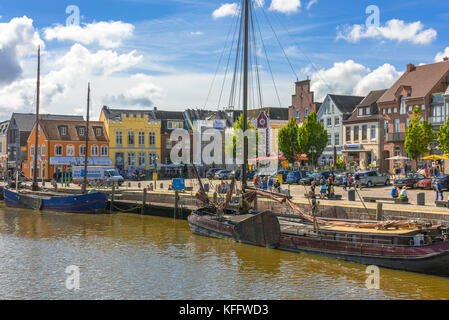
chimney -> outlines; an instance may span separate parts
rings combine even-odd
[[[416,68],[414,64],[408,64],[407,67],[407,72],[411,72],[416,70]]]
[[[154,107],[154,111],[158,111],[157,107]]]
[[[445,57],[444,56],[443,61],[449,61],[449,57]]]

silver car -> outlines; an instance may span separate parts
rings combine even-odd
[[[366,171],[362,172],[359,172],[360,186],[372,187],[376,185],[383,185],[387,186],[390,185],[390,178],[389,176],[379,172],[375,171]]]

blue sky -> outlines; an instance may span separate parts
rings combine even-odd
[[[8,36],[15,32],[21,36],[0,40],[0,56],[5,55],[13,66],[7,64],[0,74],[0,118],[8,118],[8,113],[21,110],[32,110],[34,98],[33,85],[36,60],[33,45],[41,43],[44,47],[43,62],[43,109],[48,112],[81,113],[88,80],[93,84],[93,100],[98,111],[104,103],[112,107],[141,108],[157,106],[164,109],[182,110],[186,108],[203,107],[233,18],[230,14],[214,19],[213,13],[223,5],[241,1],[146,0],[42,1],[17,1],[3,0],[0,4],[0,32],[8,29]],[[300,79],[310,76],[318,99],[322,100],[326,93],[365,95],[371,90],[384,88],[392,84],[406,68],[407,63],[431,63],[449,52],[449,3],[442,1],[351,1],[311,0],[265,0],[263,6]],[[256,7],[256,13],[262,24],[262,32],[280,95],[281,105],[286,107],[290,105],[296,79],[263,16],[262,9]],[[93,27],[91,32],[63,30],[67,16],[65,8],[70,5],[79,6],[81,16],[81,28]],[[267,65],[262,57],[260,61],[263,82],[264,102],[269,106],[279,105],[268,72]],[[365,11],[369,5],[376,5],[380,11],[380,27],[375,30],[363,30],[368,15]],[[225,65],[222,61],[207,109],[215,109]],[[107,26],[115,22],[116,32]],[[16,17],[29,19],[12,22]],[[104,23],[100,29],[98,23]],[[49,29],[54,36],[49,36]]]

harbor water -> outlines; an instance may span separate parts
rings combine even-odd
[[[191,299],[198,300],[221,299],[364,299],[449,299],[449,279],[380,268],[380,289],[370,289],[366,287],[367,277],[366,266],[314,255],[293,253],[245,245],[231,241],[201,237],[191,233],[187,221],[130,214],[87,215],[39,212],[7,208],[0,204],[0,299]],[[68,266],[75,266],[79,271],[79,289],[67,288],[66,281],[73,275]]]

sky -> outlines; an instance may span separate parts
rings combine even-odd
[[[117,0],[65,1],[1,0],[0,5],[0,120],[8,120],[13,112],[34,112],[36,96],[37,50],[41,45],[41,113],[50,113],[85,115],[88,82],[92,83],[92,117],[97,118],[103,105],[113,108],[138,109],[184,110],[188,108],[215,110],[225,108],[229,101],[232,68],[227,68],[234,25],[241,1],[223,0]],[[255,15],[261,30],[257,43],[252,67],[259,69],[264,107],[289,107],[295,81],[310,78],[317,102],[322,101],[327,94],[367,95],[371,91],[390,87],[404,72],[408,63],[421,64],[434,63],[449,55],[449,2],[432,0],[423,1],[303,0],[253,0]],[[261,105],[253,101],[253,107]]]

